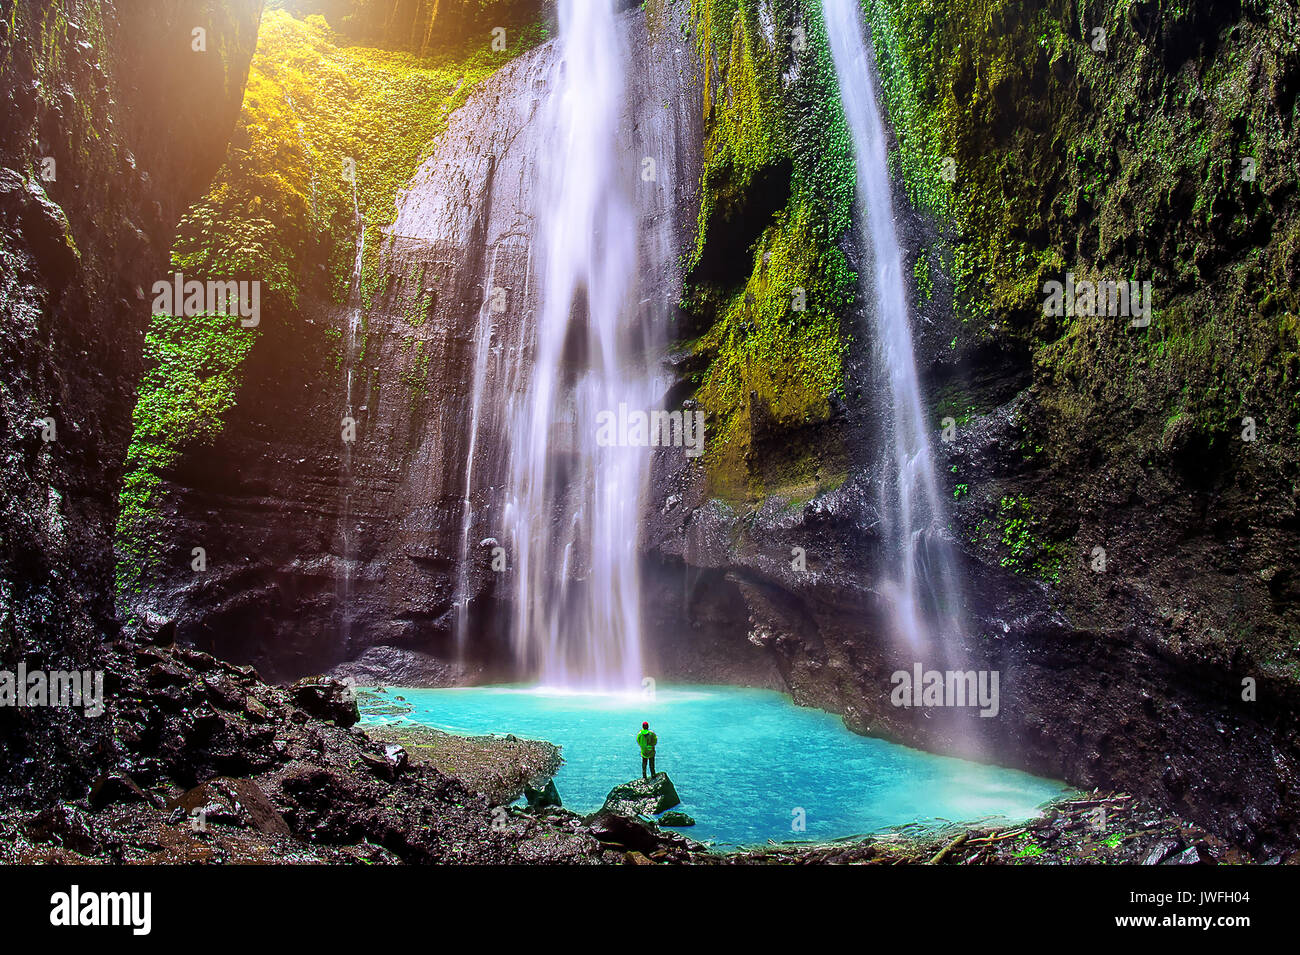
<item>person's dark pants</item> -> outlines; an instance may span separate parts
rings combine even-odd
[[[642,763],[642,774],[645,779],[647,775],[646,771],[648,763],[650,777],[651,776],[655,775],[655,758],[653,755],[648,757],[643,756]]]

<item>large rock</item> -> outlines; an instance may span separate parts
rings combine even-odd
[[[191,789],[167,804],[176,816],[193,818],[200,827],[208,823],[224,823],[255,829],[262,833],[287,836],[291,833],[287,822],[261,787],[254,780],[217,777]]]
[[[676,811],[670,811],[663,814],[658,821],[661,826],[678,827],[688,827],[693,826],[697,823],[693,818],[684,812]]]
[[[524,795],[529,806],[537,809],[559,807],[563,805],[553,780],[547,780],[545,786],[539,789],[527,784],[524,788]]]
[[[454,686],[463,683],[468,672],[462,664],[445,661],[425,652],[389,646],[372,646],[365,650],[356,660],[348,661],[333,668],[328,675],[341,679],[349,678],[358,686],[396,686],[411,687]]]
[[[601,844],[647,852],[654,851],[659,845],[659,836],[651,827],[639,820],[603,809],[586,819],[586,828]]]
[[[661,772],[648,779],[633,780],[614,787],[609,793],[601,811],[624,816],[657,815],[680,804],[680,799],[674,786],[667,774]]]
[[[325,677],[311,677],[297,681],[290,688],[291,697],[295,703],[309,714],[318,718],[329,720],[342,727],[350,727],[359,721],[360,715],[355,695],[350,687],[340,681]]]

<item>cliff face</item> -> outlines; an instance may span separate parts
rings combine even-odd
[[[214,5],[198,2],[141,3],[17,2],[0,25],[0,91],[6,116],[0,155],[0,257],[4,264],[0,297],[3,448],[0,452],[0,668],[85,669],[101,662],[104,641],[116,634],[112,539],[117,492],[140,368],[140,342],[151,309],[145,292],[164,272],[175,221],[217,169],[238,110],[261,10],[260,0]],[[102,760],[90,747],[107,732],[102,724],[65,709],[20,710],[9,706],[0,712],[0,735],[7,749],[0,776],[6,786],[20,781],[32,795],[63,789]],[[195,28],[206,30],[206,51],[192,49]]]
[[[873,36],[886,111],[897,135],[891,147],[917,317],[913,330],[932,408],[939,470],[951,499],[950,535],[961,549],[968,635],[945,665],[1002,671],[1000,716],[964,719],[890,706],[891,674],[918,661],[884,638],[887,601],[875,578],[884,556],[877,533],[876,383],[870,371],[869,341],[850,345],[842,404],[831,401],[830,428],[848,443],[848,478],[829,494],[786,491],[719,500],[709,493],[710,477],[664,461],[650,550],[661,596],[660,657],[667,675],[721,672],[789,686],[797,699],[843,712],[850,726],[924,746],[991,757],[1071,781],[1145,793],[1257,850],[1293,845],[1299,836],[1296,606],[1297,340],[1293,294],[1296,46],[1286,21],[1249,5],[980,4],[883,0],[863,7]],[[1049,314],[1046,283],[1069,274],[1080,280],[1150,280],[1152,315]],[[739,3],[731,56],[763,41],[762,7]],[[828,443],[804,470],[834,470],[841,453]],[[843,244],[855,269],[864,262],[850,234]],[[795,547],[806,552],[807,573],[791,567]]]
[[[509,437],[502,412],[512,391],[526,385],[530,328],[538,293],[537,262],[530,249],[537,212],[539,165],[547,158],[541,109],[558,64],[550,41],[517,55],[468,91],[399,197],[392,224],[367,226],[367,261],[358,287],[333,301],[307,281],[298,308],[268,317],[241,370],[235,404],[215,441],[192,443],[165,476],[158,499],[159,571],[132,601],[141,618],[175,620],[178,637],[281,679],[319,671],[362,656],[371,646],[431,654],[420,681],[442,683],[466,675],[453,661],[454,599],[463,595],[471,604],[471,671],[509,665],[502,640],[507,586],[490,570],[490,541],[502,536],[500,489]],[[670,327],[682,286],[677,260],[697,213],[700,111],[691,52],[675,19],[648,28],[643,12],[622,13],[619,27],[627,59],[628,104],[619,133],[627,160],[626,181],[637,184],[645,321]],[[210,555],[206,572],[192,572],[190,552],[199,543]],[[641,181],[641,159],[655,158],[656,181]],[[356,442],[342,441],[343,417],[355,419]],[[473,519],[463,527],[467,496]]]

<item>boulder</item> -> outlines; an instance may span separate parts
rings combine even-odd
[[[409,767],[408,754],[404,748],[395,744],[385,744],[382,754],[375,754],[363,751],[359,754],[362,760],[378,777],[392,781]]]
[[[601,811],[632,817],[639,815],[651,816],[659,814],[680,804],[680,799],[667,773],[657,773],[652,778],[632,780],[614,787],[609,793]]]
[[[671,827],[688,827],[696,824],[694,819],[686,813],[678,811],[670,811],[664,813],[658,820],[659,825]]]
[[[525,783],[523,792],[529,806],[536,809],[562,807],[562,802],[553,780],[548,780],[543,788],[539,789]]]
[[[349,727],[361,720],[354,692],[346,683],[327,677],[310,677],[296,681],[289,689],[293,702],[308,714],[317,718],[331,721],[341,727]]]
[[[1214,864],[1215,861],[1207,846],[1195,845],[1165,859],[1161,865],[1201,865]]]
[[[204,823],[223,823],[251,828],[263,833],[286,836],[290,834],[288,823],[261,787],[253,780],[227,777],[217,777],[195,787],[173,800],[168,800],[167,808],[182,813],[182,817],[201,818]]]
[[[601,810],[586,819],[585,824],[589,832],[604,845],[645,852],[651,852],[658,848],[660,839],[652,827],[637,819],[607,811]]]
[[[169,646],[174,644],[177,630],[177,622],[175,618],[168,617],[151,610],[146,610],[141,616],[139,623],[139,629],[142,636],[152,644]]]
[[[132,778],[125,774],[116,772],[102,775],[93,782],[87,798],[89,806],[97,812],[112,803],[142,801],[158,806],[155,798],[141,789]]]
[[[464,681],[470,672],[462,665],[446,662],[423,652],[384,645],[368,647],[357,659],[339,664],[330,671],[329,675],[339,679],[352,679],[356,685],[375,687],[382,685],[397,686],[452,686]]]
[[[66,804],[56,804],[41,811],[23,823],[27,834],[36,842],[57,845],[79,853],[92,854],[99,845],[99,838],[90,820],[77,807]]]
[[[1156,865],[1183,849],[1183,845],[1178,839],[1165,839],[1158,842],[1150,851],[1144,860],[1142,865]]]
[[[214,706],[227,710],[236,711],[245,709],[247,697],[243,689],[224,673],[209,673],[202,678],[209,700]]]

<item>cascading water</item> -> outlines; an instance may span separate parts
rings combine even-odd
[[[475,517],[474,500],[476,473],[482,419],[487,411],[489,367],[489,359],[501,349],[496,321],[499,316],[493,311],[500,247],[494,250],[484,286],[484,296],[476,322],[475,356],[468,431],[468,445],[465,460],[456,588],[453,597],[457,652],[463,657],[469,637],[469,612],[472,584],[470,571],[472,558],[472,532]],[[528,301],[528,289],[526,284],[520,299]],[[526,282],[531,272],[526,265],[523,271]]]
[[[885,134],[877,100],[872,64],[862,30],[859,0],[822,0],[822,9],[846,118],[852,135],[857,169],[857,221],[872,262],[874,313],[879,359],[889,385],[888,441],[892,446],[892,481],[882,482],[882,510],[898,573],[891,586],[898,637],[909,647],[919,648],[959,627],[958,593],[950,547],[942,528],[944,509],[937,487],[913,350],[904,277],[889,180]]]
[[[358,229],[356,251],[348,296],[348,315],[347,334],[344,350],[346,405],[344,422],[354,422],[354,364],[357,356],[362,315],[362,274],[366,237],[366,222],[359,209],[354,175],[352,185],[354,208],[354,220]],[[352,442],[344,439],[340,480],[342,499],[340,510],[341,560],[341,576],[336,579],[337,600],[340,611],[340,637],[345,649],[351,637],[352,621],[352,567],[353,563],[351,498],[352,486]]]
[[[623,103],[625,62],[611,0],[559,0],[559,58],[550,87],[550,144],[537,231],[541,304],[531,338],[530,380],[514,407],[505,518],[509,535],[515,600],[512,639],[518,665],[549,685],[598,689],[632,689],[642,680],[637,539],[650,459],[645,448],[599,447],[595,429],[599,412],[651,408],[652,386],[636,328],[638,223],[632,194],[637,173],[615,147]]]

